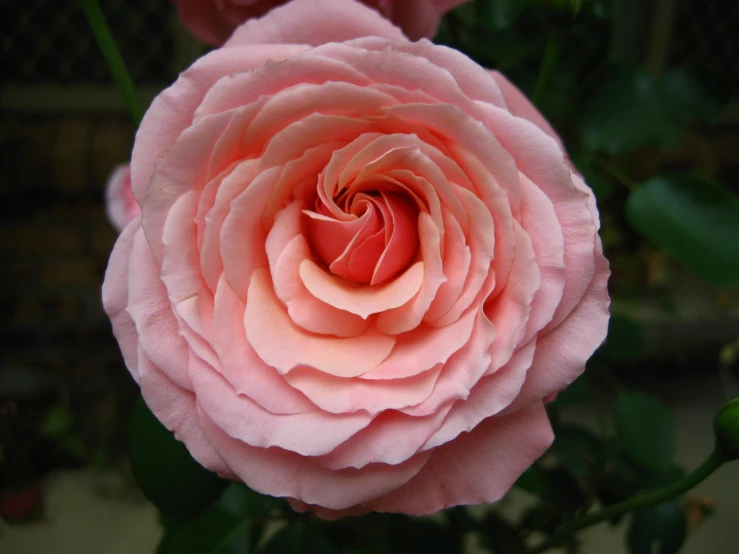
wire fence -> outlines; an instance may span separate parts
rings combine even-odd
[[[4,83],[31,85],[36,84],[76,85],[110,83],[110,77],[104,61],[99,52],[79,3],[75,0],[25,0],[0,2],[0,70]],[[101,0],[101,6],[135,81],[140,85],[170,82],[178,70],[176,13],[170,0]]]

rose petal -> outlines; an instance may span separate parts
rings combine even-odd
[[[539,402],[508,416],[488,418],[469,433],[461,435],[454,441],[435,449],[430,459],[421,471],[406,484],[385,495],[364,504],[374,510],[417,515],[423,515],[460,504],[475,504],[495,502],[507,492],[516,480],[552,443],[553,435],[543,403]]]
[[[372,314],[381,312],[404,305],[414,297],[420,289],[424,279],[424,262],[418,262],[414,264],[400,276],[386,285],[370,286],[353,286],[338,279],[322,269],[309,259],[305,259],[300,265],[300,278],[310,293],[320,300],[336,308],[347,311],[365,318]]]
[[[128,286],[127,279],[129,271],[129,263],[134,237],[140,227],[140,216],[136,216],[124,229],[117,239],[110,256],[102,288],[102,301],[106,313],[111,320],[114,335],[119,344],[127,368],[138,383],[138,373],[136,365],[138,354],[138,338],[134,321],[126,310],[128,303]]]
[[[363,374],[380,364],[391,352],[395,344],[395,337],[384,335],[372,328],[357,337],[339,338],[309,334],[293,323],[276,297],[270,285],[269,274],[266,270],[258,270],[252,275],[244,320],[248,340],[262,359],[281,373],[285,373],[300,365],[307,365],[336,376],[353,377]]]
[[[373,464],[362,469],[329,470],[314,464],[311,460],[293,453],[274,448],[266,449],[252,447],[228,436],[200,410],[198,414],[204,431],[209,440],[241,480],[256,492],[281,497],[289,497],[311,504],[318,504],[334,510],[346,509],[396,489],[419,472],[428,458],[428,454],[422,453],[400,465]]]

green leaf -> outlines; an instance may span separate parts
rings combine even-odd
[[[573,425],[562,425],[555,430],[555,441],[553,447],[555,453],[560,462],[576,477],[585,477],[590,474],[597,461],[601,450],[602,444],[599,438],[589,431],[581,427]]]
[[[478,11],[477,13],[480,24],[487,30],[494,32],[506,29],[512,26],[532,3],[532,0],[479,0],[476,4]]]
[[[494,554],[519,554],[525,551],[526,548],[522,538],[512,525],[495,512],[489,512],[485,517],[481,523],[481,528],[483,532],[483,539],[486,545],[491,549]]]
[[[216,504],[205,512],[196,517],[182,521],[168,520],[163,537],[157,549],[156,554],[250,554],[250,529],[244,524],[245,520],[240,520]]]
[[[666,116],[670,119],[685,125],[695,122],[700,122],[712,124],[716,123],[720,117],[728,97],[726,89],[712,76],[682,67],[677,67],[669,71],[658,80],[658,92],[661,105]]]
[[[661,126],[660,108],[654,78],[643,69],[624,65],[612,67],[597,86],[585,99],[580,118],[580,122],[583,141],[591,150],[602,151],[612,154],[617,154],[651,142],[659,131]]]
[[[606,358],[613,360],[626,360],[638,357],[642,349],[643,343],[643,335],[642,330],[638,323],[633,319],[625,315],[613,314],[609,320],[608,333],[605,343],[597,352]]]
[[[52,438],[58,438],[67,433],[71,430],[72,422],[73,418],[72,413],[67,405],[63,404],[58,404],[52,406],[47,410],[42,419],[40,425],[39,432],[42,436]]]
[[[550,534],[554,533],[563,523],[562,513],[549,503],[541,503],[533,506],[524,512],[519,525],[524,529],[535,531],[541,531]]]
[[[552,404],[557,407],[562,407],[576,404],[580,404],[589,401],[591,397],[590,373],[586,371],[557,395]]]
[[[614,420],[618,444],[625,453],[638,465],[651,471],[660,472],[669,470],[673,465],[675,449],[675,432],[671,414],[658,399],[648,394],[640,392],[621,393],[617,398],[614,409]]]
[[[571,158],[572,162],[582,175],[586,183],[593,191],[599,203],[606,201],[610,198],[613,192],[613,184],[600,173],[593,162],[590,154],[583,150],[573,151]]]
[[[264,554],[339,554],[330,543],[311,525],[305,521],[297,521],[289,524],[280,530],[264,547],[260,552]]]
[[[686,517],[680,506],[675,502],[669,502],[641,510],[633,514],[626,538],[626,543],[630,554],[673,554],[679,551],[686,537]]]
[[[546,492],[546,484],[541,470],[536,466],[531,466],[518,478],[514,484],[514,486],[539,497],[543,497]]]
[[[216,500],[229,482],[220,478],[215,474],[205,469],[192,458],[184,444],[175,439],[173,433],[166,429],[149,410],[141,397],[134,400],[129,419],[129,452],[133,473],[144,494],[161,510],[175,519],[182,519],[192,517],[202,512]]]
[[[626,216],[630,224],[654,244],[663,249],[686,268],[713,285],[730,287],[739,285],[739,199],[720,185],[699,177],[686,174],[672,174],[653,178],[631,193],[626,204]]]

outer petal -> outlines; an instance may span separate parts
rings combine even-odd
[[[378,496],[391,492],[407,482],[420,471],[429,457],[429,453],[422,453],[402,464],[391,466],[384,464],[372,464],[362,469],[328,470],[313,463],[310,459],[276,448],[255,448],[230,437],[207,417],[203,411],[199,410],[199,417],[207,438],[233,470],[249,487],[258,492],[275,496],[293,498],[309,504],[317,504],[332,510],[342,510],[370,501]]]
[[[262,18],[250,20],[235,30],[230,39],[224,44],[225,48],[255,44],[306,44],[314,46],[331,42],[339,42],[365,36],[379,36],[398,41],[407,40],[402,32],[377,12],[353,0],[293,0],[283,6],[276,8]]]
[[[564,153],[565,149],[560,137],[543,116],[524,94],[501,73],[498,71],[489,71],[493,78],[498,85],[502,93],[509,111],[514,115],[528,120],[533,123],[547,134],[556,140]]]
[[[140,226],[141,216],[137,216],[123,231],[115,243],[106,271],[102,291],[102,299],[104,308],[112,323],[114,335],[118,342],[124,358],[124,362],[134,378],[138,382],[137,360],[138,338],[134,321],[126,310],[128,299],[128,285],[127,280],[129,269],[129,263],[134,237]]]
[[[118,231],[122,231],[125,226],[141,211],[140,207],[133,195],[131,189],[131,172],[129,164],[121,164],[114,169],[111,174],[106,185],[105,199],[106,201],[106,211],[110,222]]]
[[[581,301],[564,321],[554,329],[538,339],[536,355],[520,394],[509,410],[513,410],[563,389],[573,381],[584,371],[586,362],[606,337],[608,324],[610,299],[608,294],[607,283],[610,273],[607,260],[603,256],[599,237],[594,248],[596,267],[595,275]]]
[[[139,358],[138,362],[142,395],[148,406],[165,427],[174,432],[175,438],[185,443],[192,456],[205,467],[224,476],[233,476],[231,470],[214,450],[201,428],[197,415],[195,396],[191,393],[179,387],[173,382],[150,361],[143,351],[139,348]]]
[[[515,481],[553,442],[553,434],[543,403],[538,402],[509,416],[488,418],[469,433],[461,435],[455,440],[435,449],[427,464],[412,480],[392,492],[364,504],[374,510],[417,515],[429,514],[455,505],[487,503],[497,501],[508,491]]]
[[[175,83],[156,97],[146,114],[137,132],[132,155],[131,167],[132,175],[132,189],[135,197],[141,202],[152,175],[155,165],[165,149],[174,143],[177,138],[192,122],[195,111],[207,92],[218,79],[230,74],[255,68],[265,64],[268,59],[278,61],[305,51],[309,47],[292,45],[274,45],[267,48],[254,46],[235,49],[217,49],[199,59],[187,70],[183,72]]]

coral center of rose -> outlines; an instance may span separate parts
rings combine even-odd
[[[352,282],[375,285],[389,281],[404,269],[415,259],[419,244],[417,227],[418,209],[407,198],[395,193],[383,191],[379,192],[367,191],[347,197],[335,198],[332,206],[328,206],[318,197],[314,210],[306,210],[308,234],[314,254],[324,263],[333,274]]]

